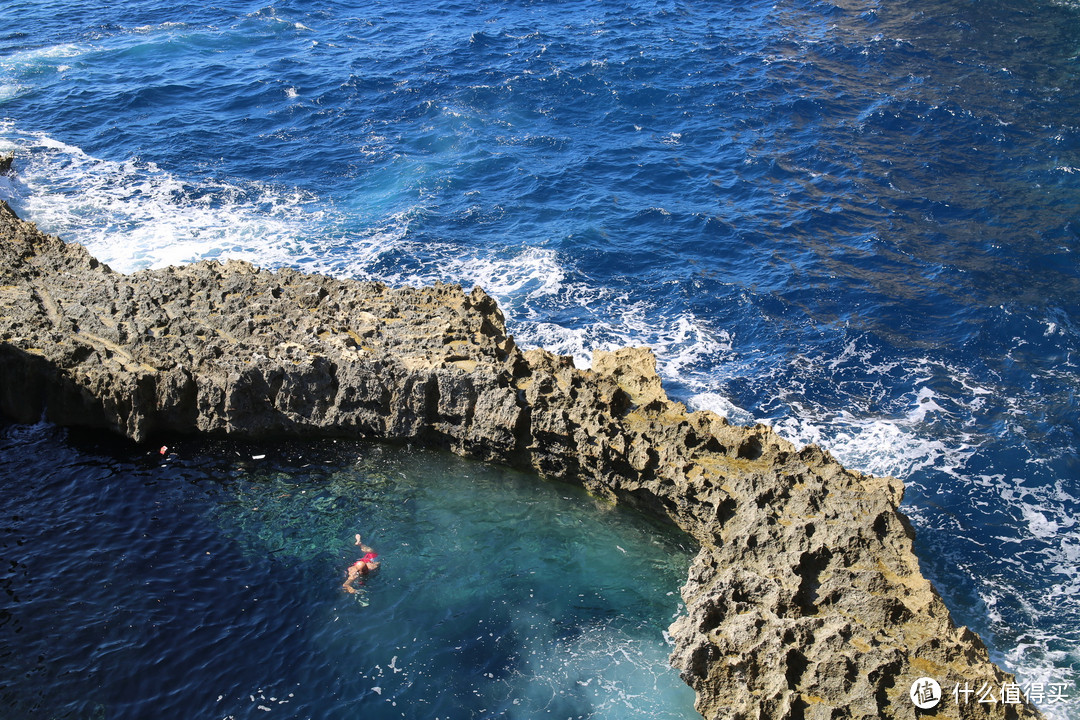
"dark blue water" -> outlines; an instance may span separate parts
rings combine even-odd
[[[46,717],[105,718],[559,718],[693,718],[693,695],[667,663],[666,627],[678,610],[678,588],[685,577],[692,553],[681,533],[630,512],[594,502],[578,489],[436,453],[344,442],[272,447],[185,443],[165,457],[41,427],[5,427],[0,435],[0,558],[5,566],[0,581],[0,707],[5,720]],[[352,596],[343,591],[344,569],[362,554],[353,543],[357,532],[378,551],[381,566]]]
[[[1069,2],[924,0],[735,2],[457,3],[223,3],[184,7],[148,0],[100,9],[62,0],[50,4],[10,2],[0,10],[0,146],[18,153],[16,177],[0,179],[0,194],[25,215],[125,270],[224,255],[400,284],[444,280],[484,286],[499,298],[519,343],[573,354],[583,366],[595,347],[650,344],[672,393],[693,407],[715,409],[738,422],[767,421],[796,442],[819,442],[852,467],[903,478],[923,564],[959,621],[980,631],[997,659],[1028,683],[1066,682],[1070,701],[1043,706],[1053,717],[1080,717],[1080,560],[1077,390],[1080,218],[1080,8]]]

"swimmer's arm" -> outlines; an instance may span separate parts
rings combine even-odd
[[[357,593],[356,589],[351,585],[357,578],[359,574],[358,570],[354,566],[350,566],[347,570],[347,576],[342,586],[345,591],[351,593]]]

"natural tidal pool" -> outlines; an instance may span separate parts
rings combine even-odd
[[[49,426],[0,426],[0,702],[5,718],[364,718],[694,718],[693,695],[668,664],[667,626],[681,609],[678,593],[694,551],[691,540],[673,528],[631,510],[598,502],[577,488],[434,451],[342,441],[256,445],[181,439],[163,455],[97,436],[74,434]],[[379,553],[381,568],[353,596],[341,589],[346,567],[362,554],[354,544],[356,532]]]

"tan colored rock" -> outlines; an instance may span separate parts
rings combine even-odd
[[[691,412],[666,398],[651,351],[640,347],[595,353],[591,370],[576,369],[570,358],[515,347],[494,301],[478,288],[467,294],[455,286],[393,289],[283,270],[272,274],[242,262],[208,263],[121,275],[94,260],[84,249],[42,234],[2,205],[0,209],[0,412],[16,420],[103,428],[143,442],[161,433],[207,433],[249,438],[317,434],[414,441],[580,483],[597,496],[640,506],[674,521],[701,545],[682,591],[688,613],[673,624],[673,663],[697,693],[697,708],[707,718],[963,718],[1036,718],[1040,714],[1028,704],[956,704],[950,693],[954,685],[999,688],[1014,679],[992,664],[978,636],[954,625],[939,595],[919,571],[911,526],[898,510],[903,484],[846,470],[818,447],[797,448],[764,426],[736,427],[711,412]],[[917,711],[907,693],[921,676],[935,677],[946,696],[934,711]]]

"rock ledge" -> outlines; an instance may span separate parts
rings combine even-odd
[[[119,275],[82,249],[41,233],[0,202],[0,413],[16,421],[104,428],[141,442],[163,433],[205,433],[254,438],[288,435],[332,435],[418,442],[580,483],[597,496],[642,506],[673,520],[701,544],[682,592],[689,613],[673,623],[673,664],[697,693],[697,709],[707,718],[874,718],[1030,718],[1041,717],[1030,704],[955,702],[952,686],[999,689],[1014,679],[992,664],[981,640],[966,628],[957,628],[938,594],[921,573],[912,547],[913,529],[898,509],[903,484],[846,470],[818,447],[797,448],[764,426],[736,427],[711,412],[689,412],[664,394],[651,352],[641,347],[594,353],[592,370],[577,370],[569,358],[516,347],[492,298],[478,288],[467,294],[455,286],[392,289],[377,283],[350,282],[284,270],[272,273],[235,260]],[[908,696],[915,679],[935,677],[945,694],[938,708],[920,712]]]

